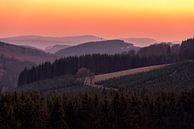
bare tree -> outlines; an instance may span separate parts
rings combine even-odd
[[[83,85],[90,84],[91,84],[94,78],[94,74],[88,69],[83,67],[84,68],[80,68],[77,73],[76,75],[79,80],[80,80]]]

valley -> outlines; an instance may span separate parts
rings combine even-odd
[[[194,129],[194,6],[194,0],[0,0],[0,115],[0,129]]]
[[[60,126],[75,129],[78,127],[89,128],[94,128],[93,124],[97,123],[100,129],[106,126],[106,129],[111,129],[118,124],[111,118],[118,117],[121,123],[126,122],[131,124],[123,126],[124,128],[135,127],[146,127],[154,129],[155,127],[162,126],[157,124],[156,117],[161,120],[167,125],[166,116],[172,119],[176,117],[176,121],[184,118],[189,120],[193,118],[186,115],[181,111],[192,113],[189,108],[182,108],[186,105],[189,107],[193,102],[194,70],[194,57],[193,53],[194,47],[194,39],[189,39],[184,41],[180,44],[166,43],[153,44],[145,47],[137,47],[130,43],[120,40],[111,40],[88,42],[79,45],[71,46],[57,46],[53,47],[47,52],[31,47],[19,46],[6,43],[0,41],[0,85],[1,89],[0,100],[1,107],[0,112],[4,117],[0,114],[0,119],[7,120],[10,128],[16,125],[11,123],[16,121],[23,126],[32,119],[37,120],[37,124],[32,124],[32,126],[36,125],[40,125],[44,127],[54,127],[59,128],[58,124],[53,126],[53,122],[56,118],[55,116],[59,117],[59,120],[65,120],[59,123],[64,125]],[[104,124],[104,117],[111,125]],[[150,125],[145,119],[150,121],[156,125]],[[135,124],[137,120],[142,120],[141,124]],[[19,117],[14,113],[25,114]],[[143,116],[136,117],[139,113],[135,112],[140,112]],[[13,109],[11,114],[7,109]],[[4,126],[4,123],[0,122],[0,126]],[[163,114],[164,120],[159,117]],[[177,123],[172,120],[169,121],[172,123]],[[175,116],[178,112],[180,117]],[[152,111],[150,107],[154,107],[154,110]],[[155,114],[155,117],[148,115]],[[119,111],[121,115],[116,115]],[[76,121],[76,125],[71,123]],[[48,120],[50,123],[43,122]],[[179,125],[172,127],[181,127]],[[10,108],[6,108],[8,104]],[[33,112],[37,112],[35,116]],[[29,112],[32,115],[28,116]],[[11,115],[11,118],[7,117]],[[65,118],[60,116],[66,116]],[[106,114],[108,111],[109,115]]]

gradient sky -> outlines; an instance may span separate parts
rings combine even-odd
[[[130,37],[150,37],[159,40],[180,40],[194,36],[194,0],[0,0],[0,37],[4,37],[16,35],[41,35],[64,36],[74,35],[91,34],[107,38]]]

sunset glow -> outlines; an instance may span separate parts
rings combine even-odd
[[[150,37],[155,38],[158,40],[181,40],[190,37],[194,36],[194,0],[0,0],[0,18],[1,16],[0,25],[0,37],[4,37],[16,35],[43,35],[62,36],[75,35],[90,34],[100,36],[107,38],[130,37]]]

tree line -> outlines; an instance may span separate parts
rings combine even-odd
[[[64,94],[60,95],[54,94],[44,95],[37,92],[25,93],[8,93],[0,94],[0,128],[3,129],[192,129],[194,121],[194,90],[174,91],[175,90],[161,91],[150,91],[145,89],[140,91],[108,91],[89,93]]]
[[[170,63],[172,62],[171,57],[164,56],[156,57],[141,57],[137,55],[123,54],[108,55],[104,54],[103,55],[97,54],[93,54],[95,55],[88,55],[77,57],[68,57],[56,60],[54,63],[47,62],[43,64],[36,66],[32,67],[31,69],[27,69],[25,68],[20,74],[18,82],[18,86],[19,86],[37,81],[52,78],[59,76],[66,75],[75,75],[79,69],[84,67],[89,69],[92,73],[99,74],[107,73],[112,72],[134,68],[146,66],[159,64]]]
[[[182,42],[182,43],[179,50],[178,48],[174,53],[174,48],[163,44],[155,45],[150,46],[150,48],[147,47],[140,50],[140,53],[135,53],[131,52],[120,54],[111,55],[103,54],[86,55],[77,57],[78,56],[71,57],[67,57],[59,59],[52,63],[48,62],[41,64],[37,66],[33,66],[32,68],[28,69],[25,68],[20,74],[18,81],[18,86],[31,83],[37,81],[52,78],[59,76],[71,74],[71,75],[75,75],[79,69],[84,67],[89,69],[92,73],[96,74],[100,74],[112,72],[129,69],[132,68],[142,67],[152,65],[164,64],[177,62],[179,61],[193,59],[194,57],[193,53],[194,49],[194,39],[189,39],[187,40]],[[154,53],[150,55],[150,52],[152,52],[152,49],[155,54]],[[161,51],[165,51],[165,54],[164,52],[160,52]],[[158,51],[160,54],[157,54]]]

